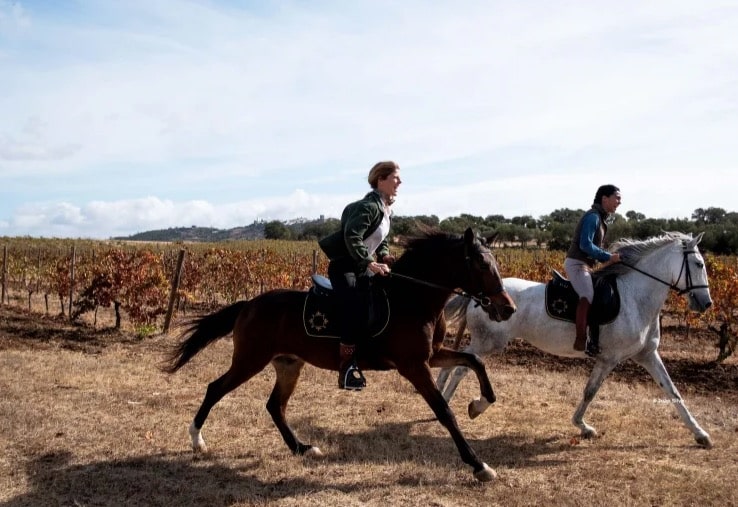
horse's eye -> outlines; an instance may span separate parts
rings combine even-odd
[[[481,267],[488,270],[492,265],[491,261],[486,256],[482,255],[480,255],[478,261]]]

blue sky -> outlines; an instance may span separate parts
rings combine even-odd
[[[391,159],[400,163],[403,181],[394,211],[401,215],[543,215],[560,208],[588,208],[598,185],[613,182],[623,190],[622,214],[632,209],[654,218],[688,218],[696,208],[718,207],[738,212],[738,30],[738,4],[732,0],[576,1],[354,1],[82,0],[74,1],[0,0],[0,236],[26,236],[105,238],[153,229],[194,225],[227,228],[264,220],[339,216],[344,205],[367,192],[366,174],[375,161]]]

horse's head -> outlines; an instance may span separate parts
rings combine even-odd
[[[680,243],[681,247],[681,263],[674,281],[672,283],[679,290],[680,294],[688,294],[689,308],[694,311],[704,312],[712,305],[705,262],[697,246],[701,240],[704,233],[700,233],[697,237],[693,238],[688,237],[681,239]]]
[[[487,246],[477,238],[470,227],[464,233],[464,246],[465,260],[468,272],[467,286],[461,288],[470,293],[477,303],[481,305],[491,319],[497,321],[508,320],[516,310],[516,305],[505,290],[495,257]]]
[[[636,241],[625,239],[620,240],[613,245],[613,249],[620,253],[622,262],[609,265],[605,271],[616,274],[623,274],[632,270],[639,272],[641,276],[646,276],[676,291],[681,295],[688,294],[689,308],[694,311],[703,312],[712,305],[704,259],[697,247],[704,234],[700,234],[693,239],[691,235],[675,232],[668,232],[661,236],[642,241]]]

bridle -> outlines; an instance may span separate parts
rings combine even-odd
[[[460,296],[470,299],[476,303],[476,307],[481,306],[487,309],[492,303],[491,298],[485,294],[481,288],[476,294],[470,294],[462,290],[458,290],[409,276],[390,271],[389,276],[402,279],[426,286],[453,293]],[[477,278],[472,275],[472,260],[468,249],[468,245],[464,244],[464,253],[466,272],[469,279],[473,283]],[[501,283],[499,288],[494,291],[491,296],[506,292],[504,284]]]
[[[491,298],[485,294],[480,278],[473,276],[472,269],[472,261],[467,244],[465,242],[464,247],[464,252],[466,271],[469,279],[472,285],[476,281],[480,288],[476,295],[466,295],[476,303],[475,307],[481,306],[484,308],[488,308],[491,304]],[[506,292],[501,278],[500,280],[500,286],[492,292],[492,296]]]
[[[675,283],[670,283],[665,281],[638,268],[633,265],[621,260],[620,262],[624,265],[638,272],[667,286],[678,293],[679,296],[697,289],[709,288],[709,285],[694,285],[692,281],[692,277],[689,265],[688,258],[689,254],[698,254],[697,250],[692,249],[688,250],[684,249],[683,252],[683,259],[679,274]],[[685,275],[685,288],[681,289],[677,286],[682,276],[683,272]]]

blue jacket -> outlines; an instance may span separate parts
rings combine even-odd
[[[607,214],[599,205],[594,205],[581,218],[575,230],[570,247],[567,253],[567,257],[583,261],[593,267],[596,261],[604,262],[610,260],[611,254],[605,250],[601,248],[607,229],[607,225],[605,221]]]

